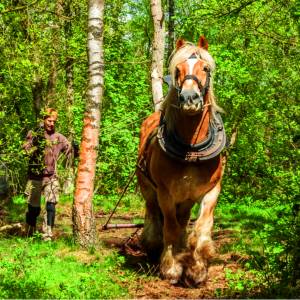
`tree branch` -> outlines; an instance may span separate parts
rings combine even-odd
[[[225,13],[220,12],[220,10],[214,10],[213,12],[201,15],[200,18],[211,16],[213,16],[216,18],[222,18],[233,14],[237,14],[239,13],[248,6],[252,4],[257,1],[261,1],[259,0],[250,0],[250,1],[243,3],[238,7],[228,11]]]
[[[239,13],[245,8],[255,2],[259,0],[251,0],[249,1],[244,3],[240,6],[227,12],[226,13],[217,15],[216,17],[219,18],[227,16],[234,14],[238,14]]]
[[[37,0],[36,0],[31,3],[30,4],[17,7],[8,9],[1,11],[0,10],[0,15],[3,14],[4,14],[17,11],[25,9],[34,5],[39,1]]]

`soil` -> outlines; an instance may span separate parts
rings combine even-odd
[[[141,275],[139,280],[129,286],[129,293],[133,298],[146,299],[171,299],[186,298],[190,299],[209,298],[215,298],[220,294],[224,295],[224,291],[228,288],[228,282],[226,278],[226,270],[230,270],[234,273],[243,268],[242,264],[247,258],[233,252],[228,251],[224,253],[224,249],[228,248],[227,245],[233,242],[234,234],[233,230],[218,230],[214,232],[214,239],[217,252],[215,257],[210,263],[208,271],[208,280],[203,284],[196,288],[189,288],[185,287],[181,284],[173,285],[159,277],[159,269],[158,265],[148,261],[146,254],[142,250],[139,244],[139,236],[143,230],[139,228],[135,229],[120,228],[122,229],[100,230],[99,237],[102,242],[109,248],[113,247],[119,250],[126,258],[126,266]],[[121,217],[117,216],[111,220],[114,223],[125,223],[124,220],[128,221],[132,220],[134,216],[126,215]],[[98,214],[98,222],[101,229],[101,224],[104,224],[108,217],[103,214]],[[190,225],[189,230],[192,228]]]
[[[129,290],[130,297],[137,299],[171,299],[186,298],[190,299],[209,298],[218,298],[218,295],[226,295],[226,289],[228,289],[228,281],[226,278],[226,270],[230,270],[234,273],[243,268],[242,264],[247,258],[231,251],[225,251],[234,240],[234,232],[231,230],[215,230],[213,239],[217,250],[216,256],[211,260],[208,271],[208,277],[207,281],[197,288],[188,288],[179,283],[178,285],[172,285],[167,281],[160,278],[158,264],[149,261],[139,245],[139,236],[142,232],[142,228],[127,228],[103,230],[103,226],[110,216],[101,211],[95,213],[97,223],[98,235],[100,244],[99,248],[104,254],[110,252],[113,247],[125,257],[125,268],[131,269],[137,274],[139,279],[135,282],[119,283],[125,285]],[[54,231],[54,238],[58,239],[62,236],[71,234],[71,207],[64,206],[58,214],[57,219],[57,224]],[[138,213],[124,215],[114,216],[109,223],[117,224],[128,224],[135,218],[142,218]],[[24,231],[17,227],[16,231],[8,233],[15,235],[24,235]],[[89,260],[94,258],[88,257],[79,251],[78,255]],[[191,230],[191,225],[188,230]],[[61,253],[62,257],[65,254]]]

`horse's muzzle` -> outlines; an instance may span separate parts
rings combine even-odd
[[[202,110],[203,106],[203,96],[196,92],[192,90],[186,90],[181,92],[179,96],[180,107],[185,111],[188,113],[196,113]]]

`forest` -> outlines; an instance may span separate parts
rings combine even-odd
[[[91,213],[96,227],[96,241],[84,248],[73,233],[72,207],[76,204],[76,177],[81,154],[73,156],[72,165],[66,168],[64,158],[59,158],[58,171],[61,189],[53,242],[44,242],[39,232],[27,238],[15,224],[24,224],[27,202],[24,192],[27,180],[28,156],[22,147],[28,131],[39,126],[44,108],[51,107],[58,111],[56,130],[64,135],[72,144],[75,150],[81,147],[89,87],[88,54],[88,17],[90,1],[70,0],[2,0],[0,4],[0,285],[0,298],[167,298],[300,298],[300,170],[299,166],[300,124],[299,98],[300,94],[300,50],[299,45],[300,23],[300,0],[202,0],[162,0],[161,7],[163,13],[164,39],[163,75],[168,75],[168,60],[179,37],[196,44],[202,34],[207,39],[210,53],[216,61],[216,69],[213,76],[214,90],[218,105],[225,111],[222,115],[227,136],[232,142],[226,153],[228,157],[216,210],[213,239],[216,243],[217,255],[209,267],[207,283],[195,288],[173,285],[160,278],[157,266],[150,263],[144,255],[126,251],[123,241],[132,242],[140,233],[139,229],[100,230],[121,198],[111,223],[143,223],[145,205],[134,174],[137,162],[140,128],[144,119],[154,111],[151,82],[151,68],[155,30],[151,10],[154,0],[97,0],[104,5],[102,36],[103,64],[99,67],[103,72],[103,93],[99,105],[99,143],[96,147],[97,156],[93,184]],[[168,86],[163,84],[163,95],[167,94]],[[41,226],[42,220],[40,215],[37,227]],[[191,215],[197,216],[196,206]]]

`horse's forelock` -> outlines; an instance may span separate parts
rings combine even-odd
[[[193,54],[195,54],[200,58],[206,61],[213,72],[215,68],[215,64],[214,60],[207,50],[203,49],[205,48],[200,48],[191,43],[187,42],[182,47],[177,50],[177,49],[174,50],[170,58],[169,69],[169,70],[172,80],[173,85],[175,85],[176,75],[176,66],[181,63],[185,61]]]
[[[173,103],[177,96],[177,90],[175,89],[176,73],[176,66],[181,63],[187,60],[192,54],[196,54],[199,58],[205,60],[208,64],[212,73],[215,69],[215,61],[206,49],[198,47],[191,43],[187,42],[181,48],[174,50],[170,58],[169,69],[170,74],[172,79],[172,86],[163,104],[162,110],[165,112],[165,117],[167,120],[167,126],[170,131],[176,121],[177,109],[171,106],[175,103]],[[213,115],[216,112],[223,112],[222,108],[217,105],[213,91],[213,80],[211,76],[210,83],[210,88],[208,92],[209,101],[210,105],[210,110]]]

